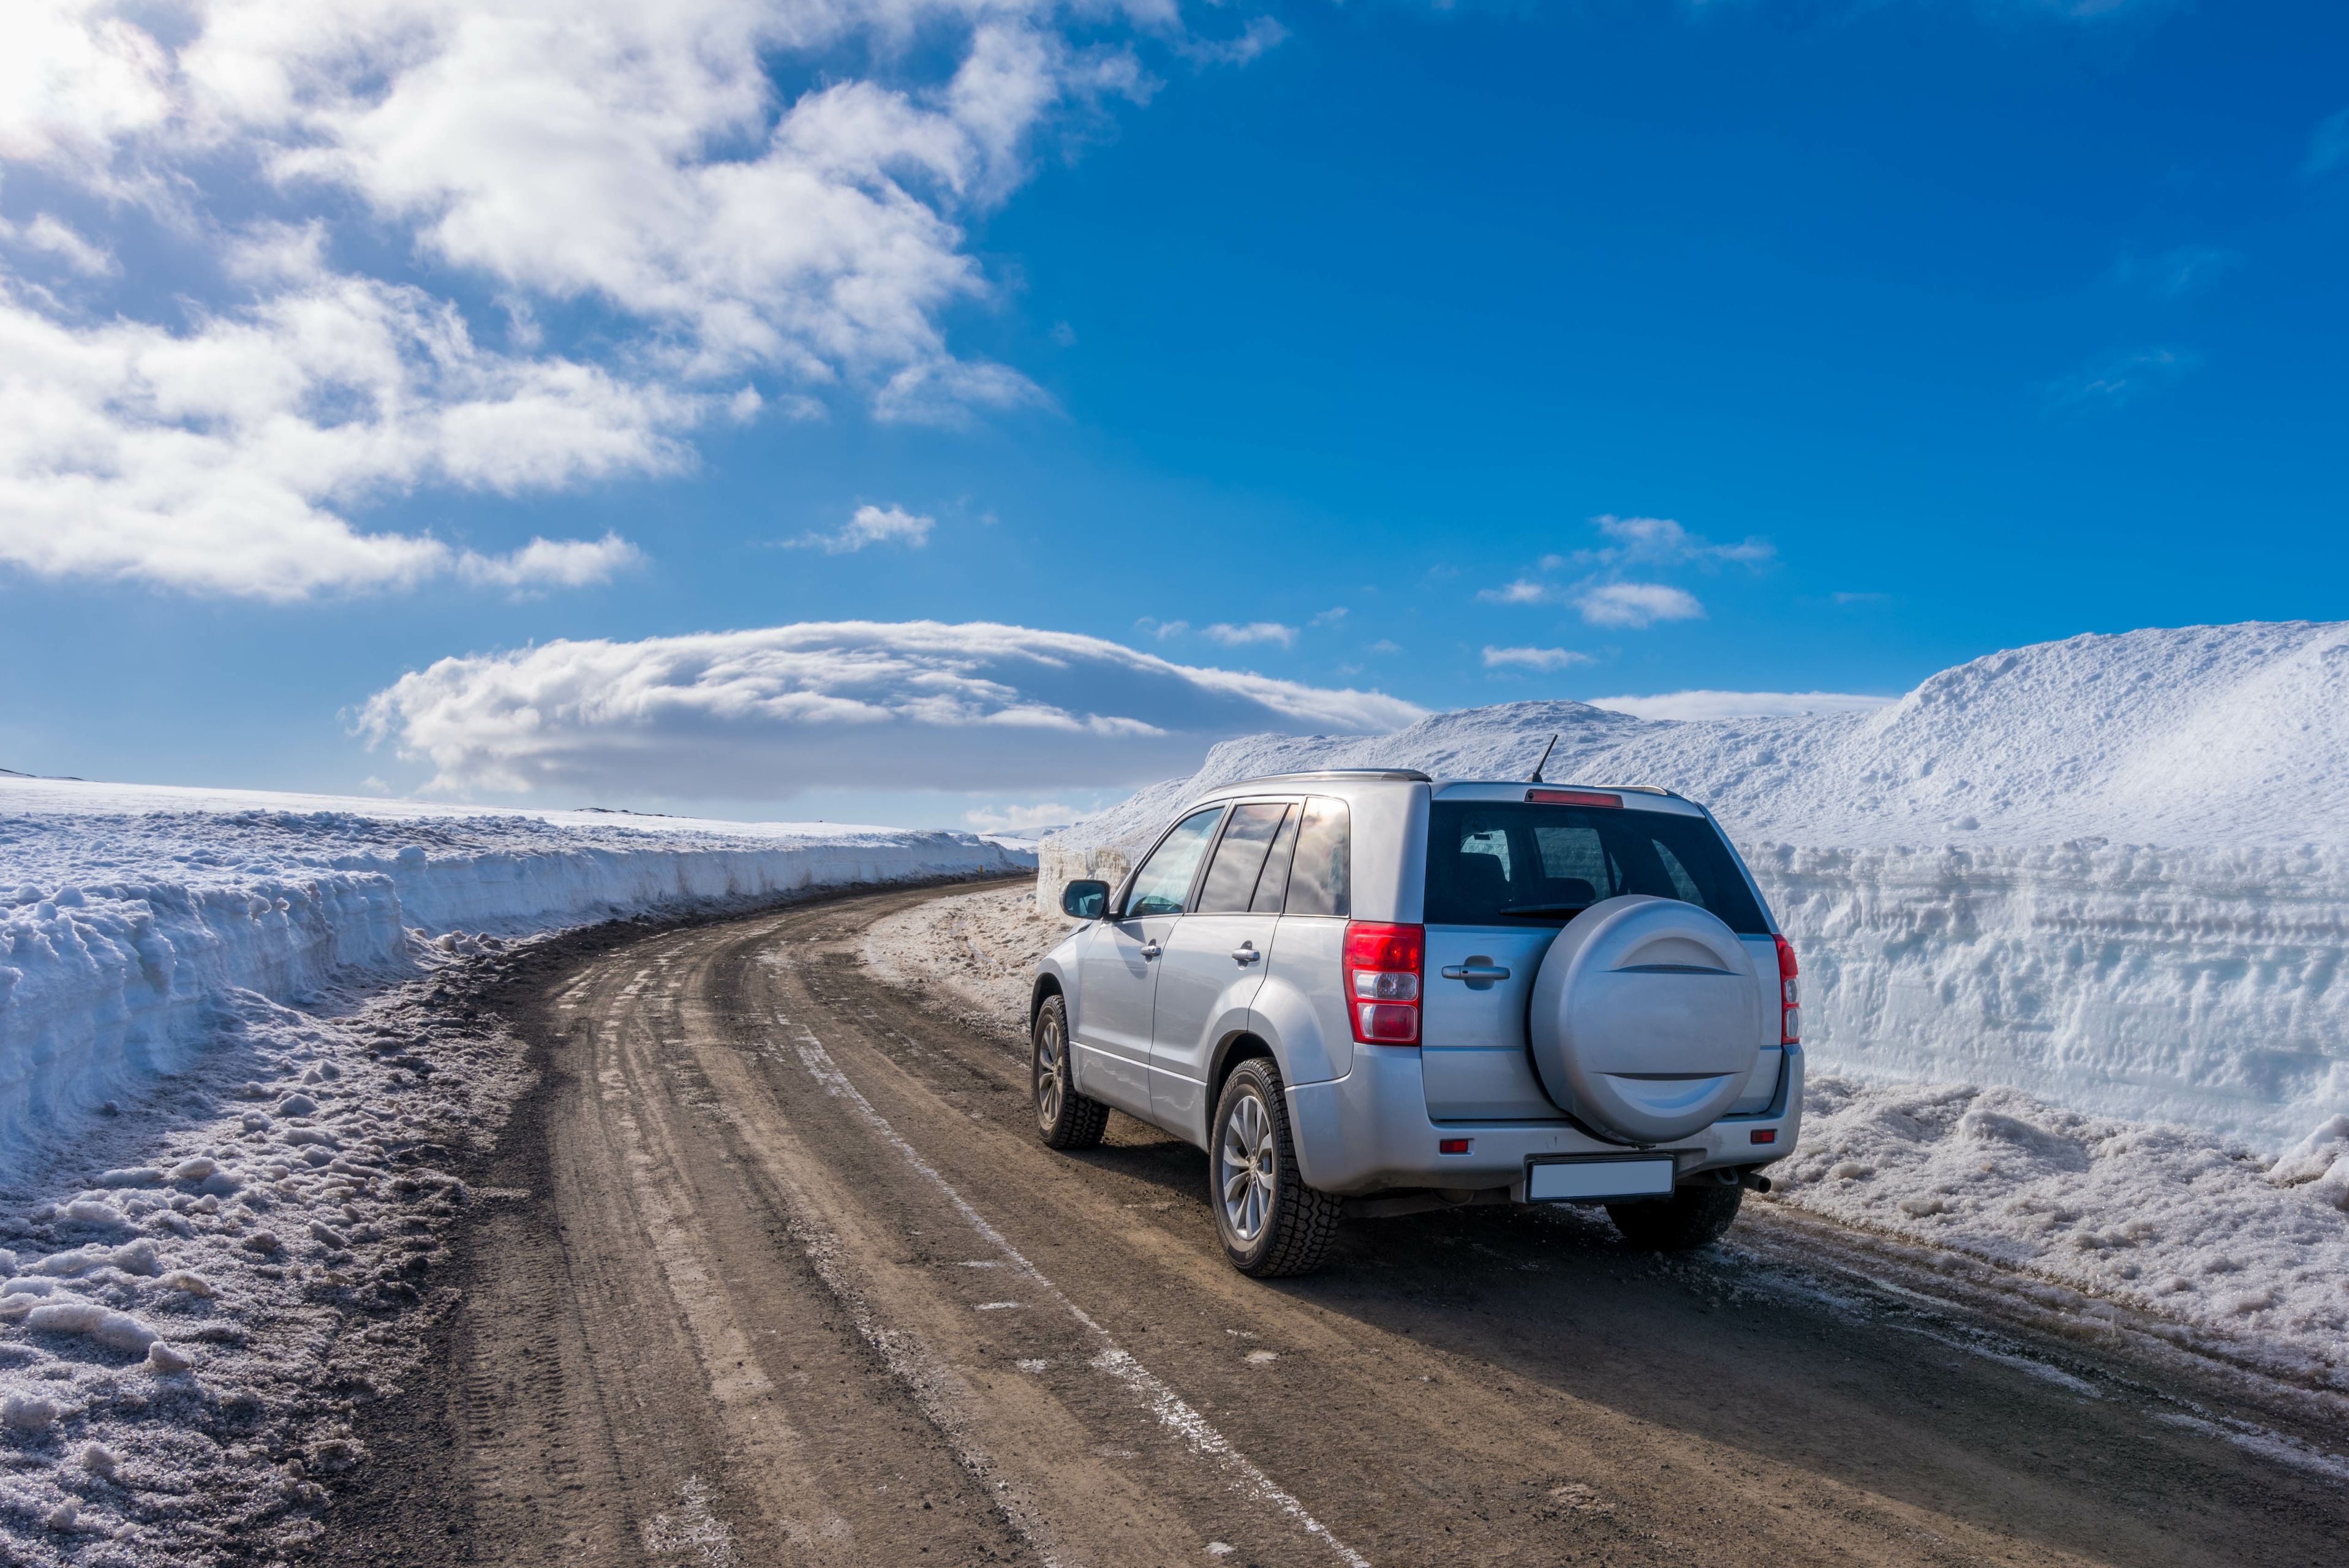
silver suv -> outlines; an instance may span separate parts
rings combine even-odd
[[[1097,1145],[1113,1107],[1207,1150],[1214,1213],[1230,1262],[1257,1277],[1302,1273],[1320,1262],[1342,1218],[1491,1202],[1602,1204],[1629,1242],[1659,1249],[1701,1246],[1727,1230],[1745,1189],[1768,1190],[1759,1168],[1793,1151],[1802,1091],[1795,958],[1743,863],[1706,810],[1663,789],[1438,780],[1409,769],[1276,775],[1209,790],[1181,813],[1115,891],[1101,880],[1069,882],[1061,907],[1086,923],[1042,958],[1030,995],[1034,1099],[1042,1139],[1060,1150]]]

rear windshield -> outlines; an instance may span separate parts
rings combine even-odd
[[[1627,809],[1597,809],[1511,802],[1438,802],[1432,804],[1424,917],[1429,925],[1560,925],[1597,901],[1623,894],[1645,894],[1698,903],[1741,934],[1767,934],[1765,917],[1713,825],[1703,818]]]

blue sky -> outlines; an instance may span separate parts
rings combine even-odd
[[[1701,690],[1887,695],[1992,649],[2095,630],[2344,614],[2349,12],[2313,4],[1744,3],[1087,10],[885,6],[824,32],[750,0],[702,0],[696,40],[737,44],[741,73],[674,88],[720,128],[688,148],[615,152],[533,218],[546,161],[603,134],[530,77],[490,156],[427,150],[369,34],[276,60],[300,113],[250,91],[211,41],[279,0],[190,5],[128,66],[80,46],[92,7],[66,4],[16,51],[53,61],[46,108],[0,123],[0,278],[10,290],[0,414],[59,429],[0,449],[0,608],[13,648],[0,766],[112,779],[907,821],[1004,820],[1107,799],[1224,732],[1401,722],[1413,707]],[[690,206],[812,95],[850,88],[903,110],[893,129],[866,114],[748,205]],[[1174,669],[1081,648],[1049,699],[1017,637],[908,650],[891,624],[933,619],[1099,638]],[[503,57],[429,3],[426,17],[469,105],[500,100]],[[742,682],[710,676],[692,635],[868,622],[854,636],[758,645]],[[690,692],[657,711],[616,701],[655,665]],[[1256,673],[1277,684],[1195,702],[1198,668]],[[915,701],[945,680],[961,707],[945,722]],[[543,652],[593,638],[625,645],[585,663]]]

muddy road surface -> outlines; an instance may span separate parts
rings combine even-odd
[[[462,1295],[422,1377],[372,1419],[366,1478],[337,1504],[316,1557],[347,1563],[1144,1564],[2340,1563],[2349,1534],[2349,1487],[2292,1441],[2185,1398],[2158,1372],[2068,1345],[1998,1334],[1929,1301],[1831,1283],[1785,1260],[1800,1235],[1756,1215],[1709,1253],[1664,1261],[1625,1251],[1602,1221],[1495,1210],[1352,1223],[1325,1273],[1266,1285],[1226,1268],[1206,1212],[1203,1155],[1121,1118],[1103,1148],[1074,1158],[1043,1149],[1030,1130],[1026,1063],[1009,1042],[869,977],[856,954],[866,924],[934,892],[894,891],[573,946],[494,999],[537,1049],[544,1080],[514,1117],[454,1252]]]

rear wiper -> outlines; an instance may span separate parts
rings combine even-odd
[[[1591,906],[1585,904],[1547,903],[1543,904],[1522,904],[1500,906],[1495,913],[1505,914],[1540,915],[1561,914],[1578,914]]]

